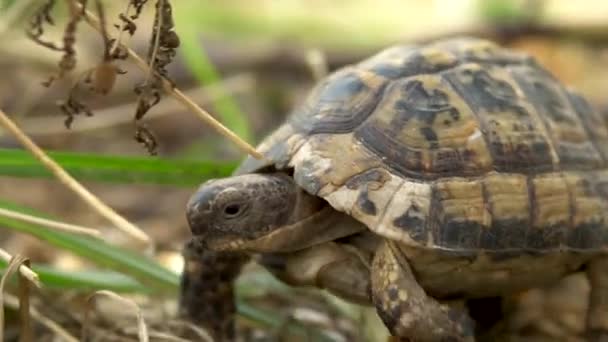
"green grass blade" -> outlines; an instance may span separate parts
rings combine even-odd
[[[84,291],[94,291],[103,289],[123,293],[143,293],[150,292],[150,288],[145,286],[136,280],[130,277],[120,273],[109,271],[94,270],[88,271],[66,271],[58,269],[48,265],[39,264],[35,264],[31,267],[39,276],[41,281],[45,287],[59,289],[64,289]],[[0,269],[5,269],[8,263],[4,260],[0,260]]]
[[[141,255],[109,244],[99,239],[55,231],[36,225],[0,216],[0,227],[6,228],[34,236],[56,247],[67,250],[100,266],[133,276],[147,286],[159,291],[175,292],[179,284],[179,279],[178,275],[163,267],[154,261]],[[36,216],[48,218],[48,216],[37,213],[30,209],[25,208],[6,201],[0,200],[0,207]]]
[[[236,166],[238,162],[174,160],[144,157],[107,156],[88,154],[61,152],[48,152],[49,156],[65,168],[71,175],[80,180],[119,183],[140,183],[182,186],[195,186],[207,179],[228,176]],[[23,150],[13,149],[0,149],[0,175],[29,178],[51,177],[51,173],[45,168],[29,153]]]

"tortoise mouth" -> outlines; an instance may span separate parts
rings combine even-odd
[[[301,224],[296,223],[280,227],[261,236],[249,239],[239,236],[228,236],[213,238],[201,238],[209,248],[215,251],[238,251],[261,252],[286,252],[295,250],[301,248],[300,237]]]
[[[220,239],[202,239],[207,247],[214,251],[220,252],[225,251],[241,251],[247,248],[243,247],[246,245],[248,241],[241,238],[237,239],[233,238],[224,238]]]

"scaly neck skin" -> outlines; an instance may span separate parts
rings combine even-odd
[[[183,251],[185,264],[181,278],[179,302],[179,315],[187,320],[204,327],[210,332],[217,341],[232,341],[235,337],[235,330],[234,321],[236,310],[234,295],[234,281],[239,274],[242,267],[249,259],[247,255],[236,252],[215,252],[207,249],[196,241],[192,240],[186,244]],[[193,339],[201,338],[199,336],[187,336]]]
[[[288,225],[305,220],[307,218],[312,216],[316,214],[328,205],[325,201],[318,197],[309,194],[301,188],[297,188],[297,195],[294,208],[293,207],[292,213],[287,223]]]

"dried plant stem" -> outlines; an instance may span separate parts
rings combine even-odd
[[[161,79],[166,92],[170,94],[217,131],[229,139],[245,152],[257,159],[264,159],[263,155],[233,132],[223,125],[210,114],[200,107],[177,88],[173,86],[171,82],[160,75]],[[147,73],[155,72],[150,69],[145,60],[127,46],[120,44],[127,51],[129,56],[141,70]],[[93,14],[88,9],[85,13],[86,22],[95,29],[101,31],[100,20]]]
[[[112,223],[118,228],[136,239],[146,244],[147,247],[151,246],[151,240],[143,231],[121,216],[84,187],[69,174],[58,164],[53,160],[12,122],[4,112],[0,109],[0,124],[3,126],[17,138],[25,148],[29,150],[42,164],[54,174],[59,181],[74,192],[96,211]]]
[[[26,259],[24,257],[17,255],[17,256],[9,258],[9,262],[0,280],[0,300],[3,301],[3,297],[5,293],[5,289],[7,282],[17,270],[21,267],[23,263]],[[0,311],[0,340],[5,342],[4,333],[4,307]],[[19,307],[21,310],[21,302]]]
[[[155,28],[156,30],[154,37],[154,42],[151,48],[152,53],[149,60],[149,66],[148,64],[149,71],[146,76],[146,80],[145,80],[144,84],[148,84],[151,78],[154,73],[155,68],[155,63],[160,44],[161,30],[163,26],[163,20],[164,16],[160,13],[164,5],[164,0],[158,0],[158,21]]]
[[[123,44],[123,40],[125,29],[126,24],[123,23],[123,24],[119,26],[118,31],[119,29],[118,37],[114,42],[110,50],[109,55],[113,55],[116,49],[122,44]],[[132,5],[133,4],[129,1],[125,10],[124,11],[125,16],[128,17],[128,15]]]
[[[70,224],[48,219],[46,219],[26,214],[2,208],[0,208],[0,216],[2,216],[26,222],[31,223],[37,224],[52,229],[65,232],[100,238],[102,233],[94,229]]]
[[[30,282],[20,271],[19,275],[18,290],[19,308],[20,326],[19,333],[20,335],[19,342],[29,342],[33,341],[33,332],[31,323],[30,308],[30,299],[31,287]],[[30,268],[30,260],[26,258],[17,259],[16,257],[12,259],[13,262],[16,258],[20,264]]]
[[[40,288],[42,287],[41,283],[40,283],[38,275],[32,270],[28,267],[24,265],[20,265],[19,267],[19,271],[21,275],[27,279],[37,287]],[[13,257],[6,251],[5,250],[0,248],[0,259],[10,263]]]
[[[49,318],[41,314],[38,310],[33,307],[30,307],[30,314],[32,318],[40,323],[46,327],[53,332],[64,341],[69,342],[78,342],[80,341],[57,323]],[[15,309],[19,307],[19,303],[18,299],[14,296],[7,293],[5,294],[3,299],[4,305]]]

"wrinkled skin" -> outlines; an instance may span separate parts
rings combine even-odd
[[[372,234],[359,234],[367,228],[351,217],[334,210],[321,200],[302,192],[288,175],[282,173],[243,175],[205,183],[189,201],[187,216],[194,237],[186,252],[189,260],[182,281],[181,313],[188,318],[209,327],[219,340],[230,340],[233,335],[232,317],[234,310],[231,285],[247,255],[261,254],[259,261],[282,280],[295,285],[311,285],[327,289],[337,295],[353,301],[373,305],[393,336],[413,341],[474,341],[475,325],[461,301],[452,302],[437,298],[429,293],[427,287],[448,283],[434,283],[435,273],[428,273],[422,278],[413,271],[411,256],[423,259],[436,254],[417,254],[396,242],[383,240]],[[586,264],[591,286],[590,299],[598,305],[590,305],[586,331],[588,340],[601,341],[608,326],[608,304],[603,297],[608,281],[604,276],[605,260],[599,257]],[[455,282],[468,281],[467,272],[453,273]],[[493,278],[473,272],[468,275],[496,282]],[[207,265],[211,271],[203,272],[190,264]],[[495,283],[508,289],[508,280]],[[451,260],[438,258],[438,265]],[[212,282],[207,278],[213,272]],[[533,268],[530,277],[536,272]]]

